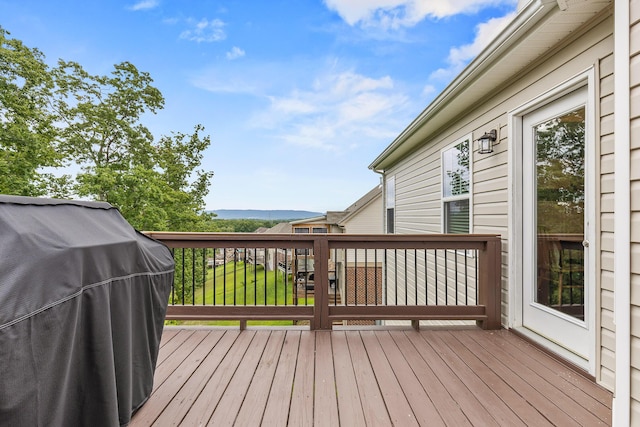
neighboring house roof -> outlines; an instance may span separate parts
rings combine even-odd
[[[363,209],[379,197],[383,196],[382,195],[382,185],[378,185],[372,189],[346,209],[343,216],[337,224],[342,225],[356,215]]]
[[[266,227],[260,227],[254,231],[256,232],[254,233],[264,233],[268,232],[269,229]]]
[[[461,116],[485,102],[502,89],[516,82],[524,69],[529,68],[536,62],[552,54],[559,43],[568,38],[582,25],[596,16],[611,5],[611,0],[533,0],[521,8],[513,20],[427,107],[368,167],[374,171],[384,171],[426,142]]]
[[[266,230],[267,233],[291,233],[292,231],[291,223],[287,222],[281,222],[283,223],[279,223],[272,227]]]
[[[347,214],[347,213],[346,209],[345,211],[327,211],[327,222],[331,223],[332,224],[339,224],[339,223],[343,217]]]
[[[310,218],[292,221],[288,224],[295,225],[301,224],[322,223],[326,223],[327,221],[327,217],[328,216],[325,215],[321,216]]]
[[[315,224],[328,225],[336,225],[340,226],[343,222],[352,217],[377,197],[380,197],[382,193],[382,189],[381,185],[378,185],[363,196],[343,211],[327,211],[325,215],[306,219],[292,221],[288,223],[291,227],[298,225],[311,225]]]

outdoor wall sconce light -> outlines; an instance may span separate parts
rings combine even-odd
[[[478,150],[479,154],[488,154],[493,152],[493,147],[494,143],[497,139],[497,131],[494,129],[488,132],[487,132],[478,139],[479,148]]]

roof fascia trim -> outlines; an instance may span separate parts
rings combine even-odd
[[[500,54],[520,41],[521,37],[525,35],[530,28],[540,21],[551,11],[557,7],[557,0],[533,0],[526,5],[495,39],[475,58],[465,68],[427,107],[418,117],[414,119],[386,149],[369,165],[369,170],[380,171],[380,165],[432,117],[445,107],[449,102],[463,93],[466,87],[466,82],[481,74],[488,67],[500,59]]]

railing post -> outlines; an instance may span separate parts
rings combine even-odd
[[[329,302],[328,295],[329,284],[328,270],[329,248],[327,235],[314,236],[314,256],[315,260],[314,267],[314,315],[313,328],[321,330],[332,330],[332,324],[328,317],[329,313],[328,306]]]
[[[492,239],[488,239],[484,250],[479,251],[479,271],[476,273],[479,275],[478,288],[478,304],[485,306],[487,320],[477,322],[479,326],[485,329],[501,329],[501,239],[497,237]]]

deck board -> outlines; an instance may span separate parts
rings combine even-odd
[[[315,332],[316,346],[315,356],[314,419],[314,426],[327,426],[327,427],[339,425],[338,408],[336,389],[335,370],[334,372],[330,332]]]
[[[392,423],[401,426],[416,426],[418,425],[412,410],[394,373],[394,368],[387,359],[374,331],[363,331],[361,334],[375,377],[379,387]]]
[[[293,385],[290,390],[291,392],[291,406],[288,420],[288,424],[294,426],[313,426],[314,413],[313,404],[314,394],[313,390],[314,386],[315,358],[315,334],[305,330],[301,335],[300,343]]]
[[[425,337],[424,333],[417,332],[413,333],[405,333],[411,340],[413,344],[427,363],[432,367],[441,384],[444,385],[452,399],[460,405],[461,409],[472,425],[495,426],[499,425],[492,416],[490,411],[480,403],[472,391],[467,387],[465,379],[457,376],[455,369],[451,365],[449,360],[445,359],[440,355],[442,351],[433,340],[428,340],[429,336]]]
[[[256,335],[251,343],[251,349],[246,352],[241,362],[236,369],[232,378],[208,422],[208,425],[219,426],[232,426],[236,418],[245,397],[248,393],[249,386],[257,371],[261,358],[266,351],[267,345],[271,334],[263,333]]]
[[[273,331],[270,335],[269,340],[261,357],[247,393],[243,398],[242,406],[234,423],[240,425],[251,426],[260,425],[269,395],[280,356],[286,333],[283,331]]]
[[[506,401],[509,395],[508,390],[503,389],[503,398],[494,392],[497,385],[490,380],[494,379],[490,375],[482,376],[489,371],[486,364],[481,360],[463,357],[469,356],[470,350],[456,346],[456,340],[449,335],[444,335],[440,333],[428,333],[423,335],[424,339],[436,345],[440,350],[440,356],[446,360],[456,374],[467,387],[482,406],[486,408],[491,408],[490,414],[499,425],[524,426],[524,422],[512,411]]]
[[[272,427],[283,426],[287,424],[291,402],[291,391],[293,386],[301,337],[300,331],[287,331],[273,381],[268,397],[261,424],[266,427]],[[246,424],[249,425],[261,425],[259,424]]]
[[[349,348],[352,358],[356,380],[358,387],[359,395],[364,412],[366,425],[390,425],[391,422],[380,390],[375,379],[375,374],[371,365],[368,361],[368,357],[360,333],[355,331],[350,331],[346,333]]]
[[[255,331],[243,331],[237,338],[227,354],[225,356],[187,413],[182,422],[186,426],[192,425],[193,426],[206,425],[226,390],[228,384],[243,358],[255,335]]]
[[[264,426],[375,426],[400,425],[459,426],[485,425],[506,426],[529,425],[611,425],[611,393],[509,331],[485,331],[475,328],[442,327],[419,331],[408,329],[378,329],[319,331],[254,329],[188,328],[167,327],[163,335],[154,382],[154,390],[148,401],[133,417],[131,426],[207,425]]]
[[[224,357],[235,341],[239,332],[233,333],[227,333],[222,336],[222,332],[220,331],[221,337],[216,341],[215,345],[201,363],[191,376],[167,406],[165,410],[166,415],[161,418],[156,420],[156,425],[163,425],[168,426],[179,425],[197,398],[208,383]],[[217,338],[218,334],[210,333]]]
[[[495,368],[495,362],[491,360],[494,357],[465,334],[457,333],[452,335],[449,345],[454,352],[475,372],[504,403],[522,420],[513,424],[519,424],[541,426],[550,425],[549,421],[534,407],[511,387],[511,377],[508,375],[511,371],[504,371],[506,378],[500,375],[503,371]]]
[[[359,396],[358,388],[352,361],[345,333],[332,333],[333,354],[334,366],[336,378],[336,388],[341,392],[338,396],[338,401],[340,424],[345,425],[354,425],[356,426],[365,424],[365,418]]]
[[[441,418],[445,425],[456,426],[471,426],[469,419],[464,414],[459,404],[450,396],[448,391],[444,385],[433,371],[431,366],[424,360],[418,350],[411,342],[404,332],[390,332],[392,337],[399,350],[411,366],[416,378],[424,389],[438,411]]]

